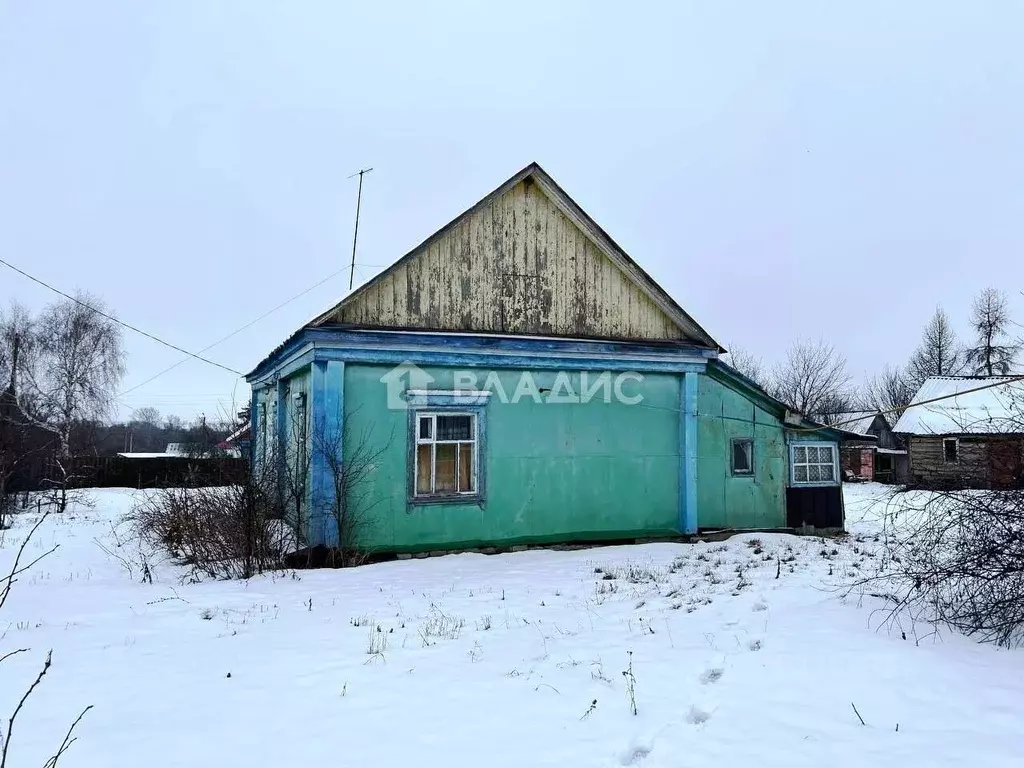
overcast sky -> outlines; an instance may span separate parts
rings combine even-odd
[[[348,264],[357,183],[345,177],[367,165],[357,283],[373,275],[524,165],[535,159],[718,340],[775,360],[797,336],[825,337],[844,352],[856,378],[907,358],[936,304],[944,305],[963,334],[973,294],[990,284],[1009,291],[1016,318],[1024,323],[1024,4],[1008,2],[751,3],[415,2],[283,2],[0,0],[0,255],[62,289],[89,289],[126,320],[190,350],[199,350]],[[245,382],[195,360],[122,397],[126,408],[149,405],[188,417],[248,399]],[[247,372],[285,336],[347,292],[347,275],[337,277],[208,353],[217,362]],[[127,390],[180,359],[180,354],[129,333]],[[38,309],[54,296],[0,266],[0,303],[15,298]]]

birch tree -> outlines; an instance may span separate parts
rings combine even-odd
[[[101,301],[84,293],[78,293],[76,301],[66,300],[51,305],[45,309],[36,324],[35,340],[38,366],[27,376],[27,395],[33,399],[33,412],[41,424],[58,435],[61,457],[70,457],[72,428],[76,421],[102,418],[109,413],[113,405],[118,385],[125,372],[123,342],[120,325],[94,310],[110,314]]]

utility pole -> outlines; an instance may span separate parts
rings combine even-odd
[[[354,178],[357,174],[359,178],[357,198],[357,203],[353,242],[352,257],[350,271],[350,277],[349,290],[351,291],[354,281],[354,270],[356,255],[356,251],[361,200],[361,192],[364,175],[374,169],[370,167],[362,169],[347,178]]]

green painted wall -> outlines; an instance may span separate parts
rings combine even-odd
[[[465,504],[416,506],[407,504],[408,414],[403,410],[387,410],[385,386],[380,381],[390,367],[349,364],[345,369],[345,455],[353,455],[361,439],[371,451],[383,449],[371,478],[355,495],[365,499],[358,544],[365,549],[394,551],[460,547],[502,543],[608,539],[674,534],[679,522],[679,415],[680,378],[674,375],[645,375],[641,383],[629,381],[625,388],[628,394],[642,393],[644,402],[632,406],[598,397],[587,403],[536,403],[527,397],[516,403],[502,403],[493,395],[487,406],[487,442],[480,455],[486,466],[486,499],[482,506]],[[454,389],[452,369],[428,368],[432,389]],[[510,396],[515,391],[520,371],[498,372],[501,385]],[[555,372],[533,371],[532,376],[540,390],[553,388]],[[580,375],[573,373],[569,379],[578,393]]]
[[[778,417],[710,375],[699,375],[698,380],[698,455],[697,478],[698,522],[699,528],[771,528],[785,526],[785,491],[787,479],[786,443],[783,426]],[[754,441],[754,476],[731,476],[731,441],[735,438],[748,438]]]

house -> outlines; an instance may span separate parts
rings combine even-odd
[[[933,377],[926,380],[892,430],[906,439],[909,459],[909,483],[922,487],[962,487],[995,488],[1020,487],[1024,477],[1024,384],[1019,377]]]
[[[248,458],[250,455],[251,421],[245,423],[234,431],[223,441],[217,444],[216,448],[225,455],[235,458]]]
[[[349,296],[294,333],[246,376],[253,389],[251,408],[254,472],[275,464],[304,481],[301,527],[308,543],[342,544],[376,552],[407,552],[551,542],[631,540],[727,529],[842,528],[843,512],[838,460],[843,432],[806,421],[718,359],[723,348],[593,221],[540,166],[530,164]]]
[[[894,433],[886,416],[878,411],[853,411],[833,414],[832,423],[855,435],[841,443],[841,466],[844,476],[886,483],[902,484],[907,482],[907,451],[903,439]]]

